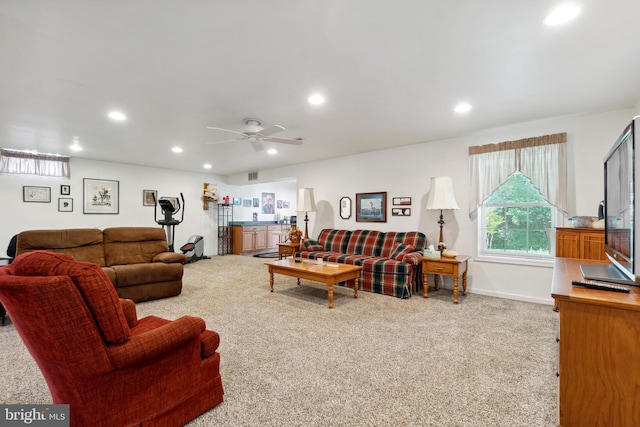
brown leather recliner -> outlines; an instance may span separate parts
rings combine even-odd
[[[184,315],[172,322],[152,315],[138,320],[134,302],[120,298],[105,274],[97,264],[76,261],[70,256],[43,251],[20,254],[10,265],[0,268],[0,298],[27,348],[37,363],[48,385],[54,403],[70,404],[71,426],[180,426],[223,401],[223,389],[220,373],[219,334],[206,329],[203,319]]]

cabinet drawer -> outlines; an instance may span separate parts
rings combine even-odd
[[[282,232],[283,230],[282,226],[278,225],[274,225],[276,226],[268,226],[268,231],[271,232]]]
[[[265,226],[248,226],[243,227],[243,232],[265,232],[266,228]]]
[[[427,261],[427,273],[444,274],[454,274],[454,265],[452,264]]]

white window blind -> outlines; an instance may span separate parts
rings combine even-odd
[[[43,176],[54,177],[70,177],[69,157],[49,154],[40,154],[8,149],[0,149],[0,173],[11,174],[19,174]]]

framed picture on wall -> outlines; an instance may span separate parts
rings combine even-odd
[[[23,202],[30,202],[51,203],[51,187],[27,186],[23,186]]]
[[[386,200],[387,192],[380,192],[378,193],[356,193],[356,222],[386,222]]]
[[[83,183],[83,214],[119,214],[119,181],[112,180],[94,179],[84,178]]]
[[[157,190],[143,190],[143,206],[155,206],[155,202],[157,199]]]
[[[71,198],[59,198],[58,201],[58,211],[61,212],[72,212],[73,210],[73,199]]]
[[[411,208],[392,208],[392,216],[410,216],[411,214]]]
[[[391,200],[393,201],[393,205],[411,205],[412,203],[411,197],[395,197]]]
[[[70,185],[61,185],[60,188],[60,194],[63,195],[70,195]]]

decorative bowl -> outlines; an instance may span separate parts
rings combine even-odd
[[[599,220],[598,219],[597,217],[589,216],[573,216],[575,217],[567,218],[572,221],[572,223],[573,227],[578,228],[592,228],[595,221]]]

